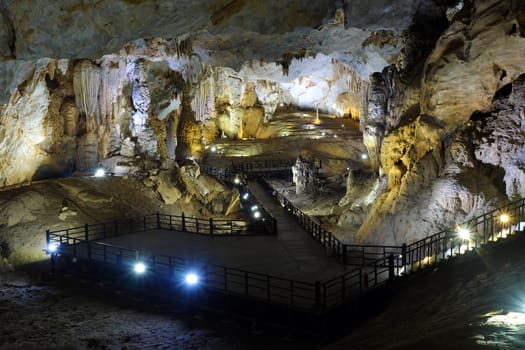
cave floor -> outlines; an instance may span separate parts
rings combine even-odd
[[[359,123],[353,119],[345,118],[336,118],[325,115],[321,115],[317,124],[315,113],[282,113],[277,115],[269,122],[261,126],[257,132],[257,136],[241,140],[236,140],[224,138],[215,140],[213,144],[215,152],[209,146],[202,158],[202,163],[219,167],[228,165],[232,162],[238,162],[264,159],[295,160],[297,156],[312,157],[323,162],[322,172],[332,175],[340,174],[346,172],[347,168],[360,169],[367,167],[367,161],[362,161],[361,156],[367,152],[362,140],[362,134],[359,130]]]

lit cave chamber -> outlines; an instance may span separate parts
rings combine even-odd
[[[0,348],[39,348],[43,341],[51,348],[290,348],[440,348],[440,336],[453,348],[521,348],[525,329],[522,289],[525,213],[525,50],[525,2],[518,0],[260,0],[152,1],[110,0],[0,0]],[[178,304],[172,307],[169,295],[148,295],[155,283],[171,281]],[[254,311],[242,321],[232,315],[253,307]],[[294,323],[300,312],[308,314],[309,321]],[[207,304],[187,310],[187,303]]]

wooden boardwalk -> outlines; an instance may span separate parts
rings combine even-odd
[[[274,236],[245,236],[197,235],[184,232],[165,230],[154,230],[123,235],[104,239],[104,243],[140,250],[147,255],[169,255],[185,259],[197,263],[214,264],[307,282],[322,281],[342,274],[352,268],[341,264],[335,259],[327,254],[322,246],[304,231],[266,191],[259,183],[250,183],[250,189],[267,211],[277,219],[278,225],[278,234]]]

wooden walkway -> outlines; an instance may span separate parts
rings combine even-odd
[[[139,250],[151,255],[170,255],[198,263],[208,263],[231,267],[279,277],[308,282],[314,282],[332,278],[352,269],[352,267],[344,266],[326,252],[324,248],[299,225],[259,183],[250,181],[249,186],[252,193],[271,215],[278,221],[278,234],[273,236],[240,236],[236,237],[217,235],[213,236],[205,235],[196,235],[184,232],[165,230],[154,230],[123,235],[101,240],[105,243]]]

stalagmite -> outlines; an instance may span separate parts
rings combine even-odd
[[[148,116],[148,111],[151,99],[148,87],[146,82],[147,78],[147,74],[144,60],[138,60],[135,64],[131,78],[132,80],[132,97],[133,105],[136,111],[132,116],[131,127],[132,132],[136,137],[144,129]]]
[[[371,85],[369,90],[368,107],[363,134],[363,142],[367,148],[370,161],[370,166],[373,171],[378,171],[380,167],[380,158],[381,144],[385,129],[386,117],[386,112],[388,97],[388,90],[383,79],[383,76],[379,73],[375,73],[370,77]]]
[[[64,134],[68,136],[76,136],[78,131],[79,111],[74,101],[70,100],[66,100],[61,107],[61,114],[64,119]]]

